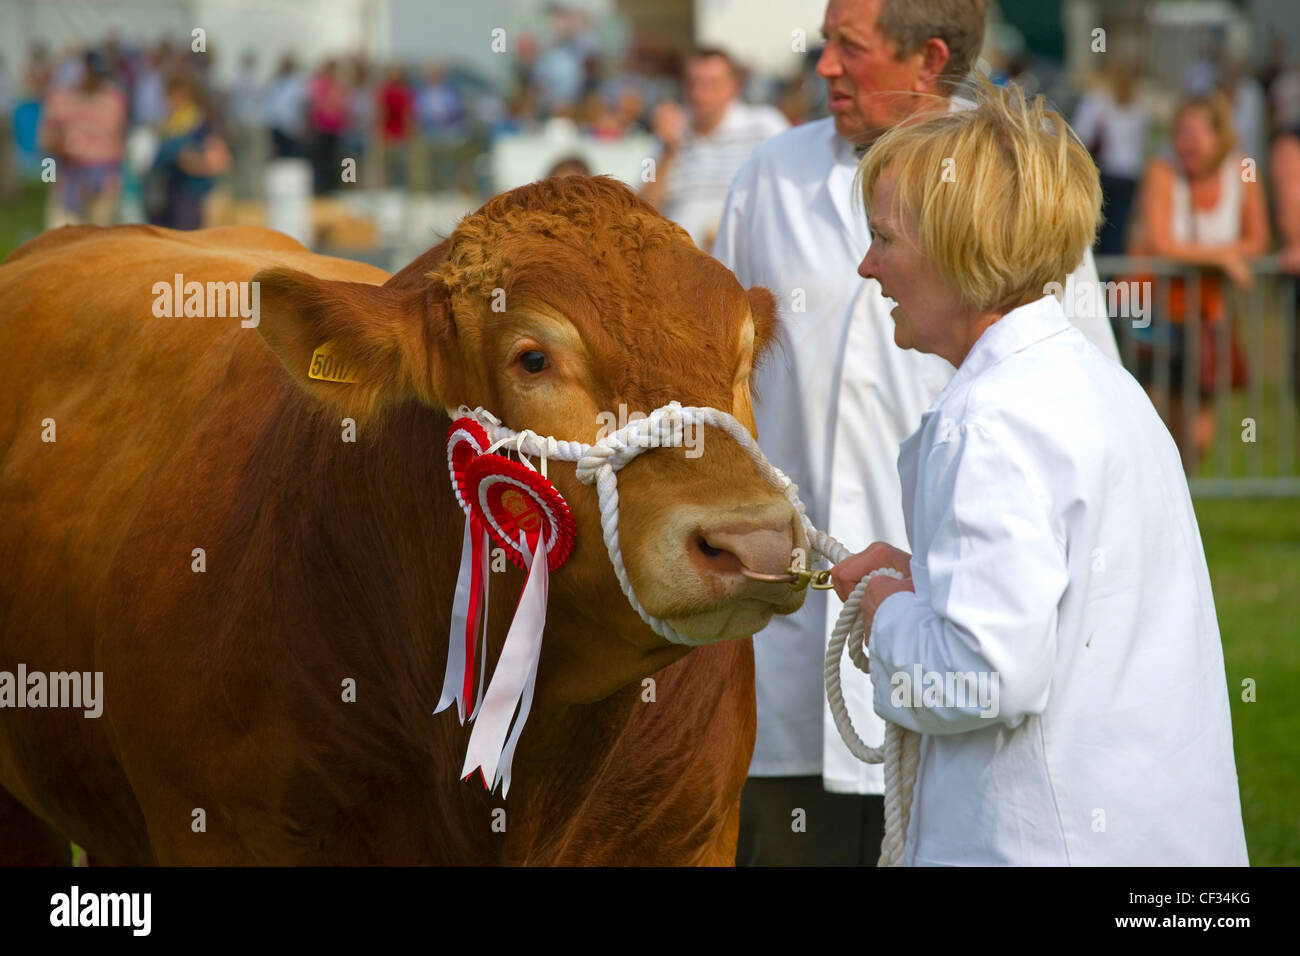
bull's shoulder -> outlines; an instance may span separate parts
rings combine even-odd
[[[8,264],[34,256],[58,251],[80,243],[99,240],[109,234],[118,236],[131,235],[147,235],[156,236],[168,231],[145,225],[127,225],[107,227],[94,225],[64,225],[44,232],[19,246],[2,263]]]
[[[175,233],[176,237],[198,245],[219,249],[286,251],[301,253],[309,252],[308,248],[297,240],[283,233],[262,227],[228,226],[185,232]]]

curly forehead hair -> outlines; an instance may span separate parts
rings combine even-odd
[[[508,285],[524,262],[538,257],[539,249],[520,246],[519,239],[527,237],[550,240],[549,251],[553,255],[558,247],[581,252],[589,263],[616,267],[621,276],[636,275],[646,249],[689,236],[681,227],[665,219],[621,182],[606,176],[587,177],[569,176],[540,181],[495,197],[475,213],[464,217],[453,234],[447,260],[434,271],[450,287],[466,292],[479,292]]]

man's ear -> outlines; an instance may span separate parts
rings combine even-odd
[[[260,271],[252,279],[260,288],[258,331],[281,361],[292,380],[315,397],[360,419],[381,408],[414,397],[441,408],[436,392],[435,343],[429,342],[428,297],[421,291],[397,290],[382,286],[322,279],[297,270],[277,268]]]

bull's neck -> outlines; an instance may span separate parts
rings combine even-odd
[[[298,545],[291,554],[317,620],[301,639],[304,652],[330,645],[323,659],[358,678],[358,693],[387,701],[369,732],[409,751],[413,790],[430,814],[429,827],[442,825],[437,805],[476,804],[484,811],[483,834],[471,833],[455,852],[469,858],[520,862],[564,857],[553,821],[570,819],[589,798],[628,723],[642,688],[639,679],[681,658],[684,648],[667,647],[648,653],[617,641],[616,633],[641,624],[627,603],[580,612],[552,603],[535,704],[516,754],[510,799],[484,794],[481,784],[458,779],[472,724],[461,727],[451,710],[434,715],[444,674],[452,604],[465,522],[450,487],[444,447],[450,421],[441,413],[413,403],[357,427],[355,442],[343,441],[340,425],[317,417],[310,426],[296,416],[283,422],[279,437],[296,446],[288,462],[302,509],[287,510],[282,536]],[[490,680],[523,584],[523,574],[512,566],[491,575],[487,675]],[[569,674],[585,679],[594,660],[606,684],[576,694]],[[490,809],[505,806],[511,819],[506,840],[491,833]],[[322,682],[338,675],[321,673]]]

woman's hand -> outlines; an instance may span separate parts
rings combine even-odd
[[[652,114],[652,132],[664,145],[668,151],[675,151],[680,147],[687,124],[686,114],[674,101],[664,101],[656,106]]]
[[[1296,243],[1285,246],[1279,253],[1279,264],[1282,269],[1289,273],[1300,273],[1300,243]]]
[[[1220,263],[1221,267],[1235,285],[1242,290],[1248,290],[1253,283],[1253,271],[1245,258],[1238,254],[1232,253],[1223,257]]]
[[[875,542],[865,550],[846,559],[831,569],[831,576],[836,592],[842,601],[847,600],[856,584],[870,572],[883,568],[893,568],[910,580],[910,565],[911,555],[884,542]],[[883,580],[898,583],[893,578],[876,578],[872,586]]]
[[[177,165],[182,171],[191,176],[207,178],[224,174],[230,166],[230,154],[224,140],[216,135],[210,135],[203,142],[200,149],[186,148],[178,156]]]

